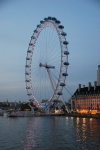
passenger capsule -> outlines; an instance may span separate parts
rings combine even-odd
[[[29,99],[29,101],[32,101],[34,99]]]
[[[28,96],[32,95],[32,93],[27,93]]]
[[[26,51],[29,53],[32,53],[32,51],[30,50]]]
[[[59,95],[62,95],[62,93],[60,92],[56,93]]]
[[[68,74],[66,73],[62,73],[63,76],[68,76]]]
[[[38,31],[36,30],[34,30],[34,33],[38,33]]]
[[[64,32],[62,32],[61,35],[65,36],[68,35]]]
[[[65,86],[65,83],[60,83],[60,86]]]
[[[30,80],[26,79],[25,82],[30,82]]]
[[[62,23],[58,20],[54,21],[58,24]]]
[[[29,43],[29,46],[33,46],[33,43]]]
[[[69,55],[69,52],[68,51],[64,51],[65,56],[66,55]]]
[[[64,29],[64,26],[60,25],[59,26],[60,29]]]
[[[54,17],[52,17],[52,20],[54,21],[58,20]]]
[[[63,44],[67,45],[70,44],[66,41],[64,41]]]
[[[41,26],[39,25],[37,25],[37,28]]]
[[[49,16],[48,19],[51,20],[53,18]]]
[[[24,74],[29,75],[29,73],[27,72]]]
[[[31,36],[31,39],[35,39],[35,37],[33,36]]]
[[[26,89],[30,89],[30,87],[26,87]]]
[[[45,21],[49,20],[47,19],[49,18],[44,18]]]
[[[45,22],[44,21],[40,21],[41,24]]]
[[[30,60],[30,57],[26,57],[26,60]]]
[[[31,66],[27,65],[24,67],[28,67],[27,68]]]
[[[67,62],[62,63],[65,65],[69,65],[69,63]]]

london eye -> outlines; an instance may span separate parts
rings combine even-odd
[[[67,34],[63,31],[64,27],[60,23],[60,21],[53,17],[47,17],[49,18],[44,18],[44,20],[40,21],[33,33],[30,40],[27,52],[25,70],[25,78],[27,93],[30,102],[33,102],[34,105],[38,107],[42,107],[43,106],[41,102],[42,100],[46,100],[49,104],[55,100],[58,100],[63,94],[63,89],[65,85],[66,76],[68,76],[67,69],[69,64],[68,59],[69,52],[67,47],[68,43],[66,39]]]

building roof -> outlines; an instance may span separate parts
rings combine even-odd
[[[96,89],[94,91],[94,87],[90,87],[90,90],[88,90],[88,87],[86,87],[80,88],[80,91],[77,89],[73,95],[73,96],[82,95],[100,95],[100,86],[96,86]]]

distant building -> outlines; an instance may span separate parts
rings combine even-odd
[[[82,88],[80,83],[79,86],[77,90],[75,92],[72,97],[72,109],[78,113],[89,113],[93,114],[100,113],[100,65],[98,66],[97,77],[97,81],[94,82],[94,86],[93,87],[89,81],[88,86],[88,87],[83,86]]]
[[[97,75],[97,85],[100,86],[100,65],[98,66]]]
[[[5,102],[0,102],[0,109],[5,110],[12,110],[19,109],[20,105],[18,102],[8,102],[8,100]]]

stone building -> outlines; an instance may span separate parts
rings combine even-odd
[[[82,88],[80,83],[79,86],[77,90],[75,92],[72,97],[72,108],[75,112],[80,113],[88,113],[95,114],[100,113],[100,65],[98,66],[97,77],[97,81],[95,81],[93,87],[90,82],[89,82],[87,87],[84,86]]]

